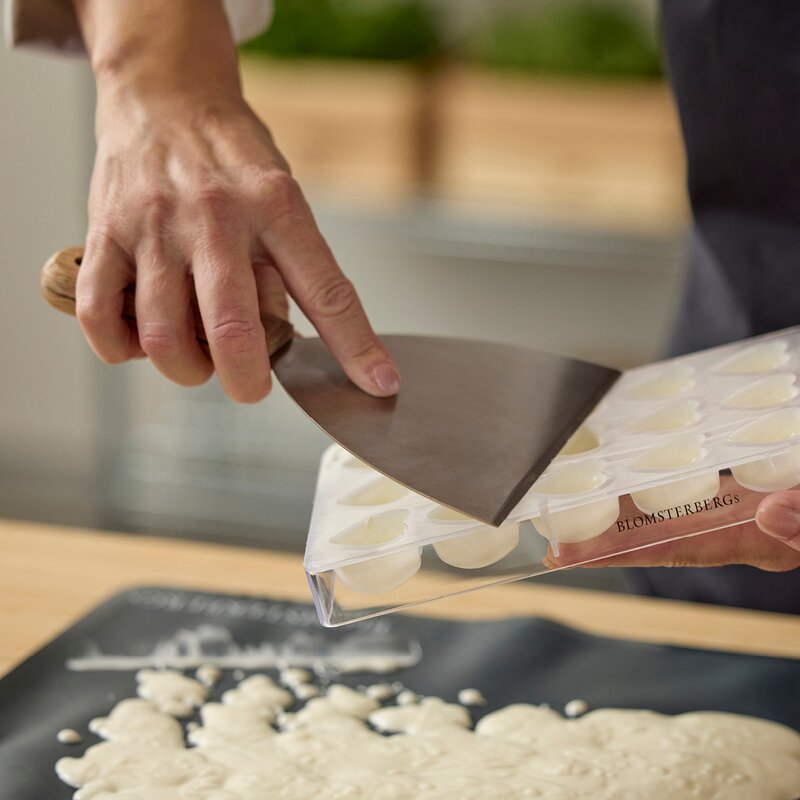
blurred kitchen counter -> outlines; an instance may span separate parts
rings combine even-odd
[[[300,556],[282,553],[141,536],[90,532],[77,529],[0,520],[0,675],[113,593],[139,585],[166,585],[221,592],[264,595],[297,601],[310,600]],[[543,616],[591,633],[643,641],[800,658],[800,617],[626,596],[523,582],[500,586],[418,607],[412,613],[427,616],[476,619],[524,615]]]

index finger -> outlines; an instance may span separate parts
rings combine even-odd
[[[262,243],[271,255],[289,291],[352,381],[363,390],[375,396],[390,396],[396,394],[400,386],[400,378],[394,361],[372,328],[355,289],[343,273],[320,232],[299,187],[288,176],[282,183],[282,194],[276,206],[277,214],[266,213],[266,226],[261,236]]]

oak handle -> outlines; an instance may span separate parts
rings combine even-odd
[[[74,316],[76,312],[75,297],[77,277],[84,251],[82,247],[72,247],[60,251],[51,256],[43,267],[41,275],[41,287],[42,295],[49,304],[60,311]],[[269,355],[273,356],[290,342],[294,334],[293,326],[288,321],[262,312],[260,316],[264,329]],[[191,302],[195,325],[196,338],[205,352],[209,355],[209,346],[194,289],[192,287]],[[123,317],[135,324],[136,320],[135,303],[135,286],[125,289],[124,298]]]

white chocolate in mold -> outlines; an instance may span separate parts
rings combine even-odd
[[[660,372],[656,372],[627,389],[627,396],[633,399],[644,400],[664,399],[678,396],[686,392],[694,386],[694,377],[692,368],[685,366],[673,366]]]
[[[75,789],[74,800],[144,798],[183,800],[190,798],[311,800],[320,797],[410,800],[462,800],[466,798],[502,798],[508,800],[618,800],[624,798],[751,800],[795,800],[800,794],[800,734],[770,721],[726,713],[699,712],[670,716],[644,710],[598,709],[571,720],[544,706],[514,704],[488,714],[472,729],[467,710],[431,696],[416,705],[380,708],[375,701],[345,686],[331,686],[326,696],[309,701],[300,711],[286,716],[279,732],[270,723],[259,700],[233,707],[211,702],[201,707],[202,726],[192,729],[186,746],[183,725],[145,700],[123,700],[107,716],[91,724],[105,740],[79,756],[59,759],[55,769],[60,779]],[[381,730],[403,732],[384,736],[368,724]]]
[[[800,482],[800,444],[794,444],[784,452],[734,466],[730,469],[737,481],[747,488],[762,492],[781,491],[794,487]],[[748,423],[731,434],[729,438],[731,443],[744,446],[783,443],[796,443],[800,434],[800,408],[785,408]]]
[[[355,456],[342,450],[342,462],[344,467],[359,469],[373,469],[363,461]]]
[[[382,477],[342,499],[342,504],[353,506],[370,506],[387,505],[396,502],[409,494],[409,490],[388,478]]]
[[[722,401],[722,405],[728,408],[736,408],[749,409],[766,408],[781,405],[795,398],[800,392],[795,384],[796,378],[792,373],[781,373],[762,378],[732,393]]]
[[[453,538],[434,542],[433,547],[438,557],[444,562],[452,566],[465,569],[475,569],[488,566],[502,559],[515,549],[519,541],[519,523],[506,523],[498,527],[484,525],[473,532],[459,535]],[[439,506],[428,515],[429,519],[443,523],[463,523],[468,517],[452,509],[443,506]]]
[[[358,592],[369,594],[388,592],[400,586],[412,577],[421,567],[421,556],[419,547],[411,547],[394,553],[336,568],[336,576],[350,588]],[[337,545],[351,545],[358,546],[383,544],[403,536],[408,512],[399,510],[380,513],[369,517],[363,522],[333,537],[331,541]]]
[[[674,480],[646,489],[633,492],[631,496],[638,508],[646,513],[652,513],[672,507],[698,502],[715,496],[719,491],[720,486],[719,471],[709,470],[690,477]],[[704,438],[702,434],[683,434],[672,438],[664,443],[649,449],[637,457],[633,463],[634,468],[641,470],[664,471],[670,473],[689,468],[706,458],[708,454],[704,446]]]
[[[631,430],[638,433],[657,433],[677,430],[687,428],[697,423],[702,418],[698,411],[699,403],[698,399],[687,399],[669,403],[663,407],[636,420],[631,426]]]
[[[755,344],[737,352],[725,359],[714,367],[715,372],[726,375],[753,375],[772,371],[786,364],[790,359],[787,342],[781,339]]]
[[[536,530],[546,538],[565,543],[575,543],[592,539],[606,531],[619,516],[619,498],[614,496],[583,504],[573,508],[552,512],[546,517],[532,518],[532,523]],[[540,478],[534,485],[533,491],[540,495],[550,496],[580,495],[599,488],[605,484],[607,480],[601,461],[587,461],[561,468]]]
[[[562,457],[580,455],[597,449],[600,445],[600,441],[596,432],[589,425],[581,425],[571,436],[561,450],[558,455]]]

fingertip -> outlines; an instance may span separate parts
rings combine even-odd
[[[388,397],[395,396],[400,390],[401,381],[399,373],[395,365],[390,361],[383,361],[372,368],[369,372],[369,386],[362,387],[371,394],[381,397]]]
[[[783,492],[771,495],[760,504],[756,513],[756,523],[763,532],[775,538],[785,542],[796,541],[800,542],[800,492]]]
[[[209,361],[205,369],[200,368],[196,368],[181,380],[176,382],[185,387],[190,388],[195,388],[206,384],[214,373],[214,367]]]
[[[227,395],[233,400],[238,403],[250,405],[258,403],[262,401],[271,393],[272,387],[271,375],[268,371],[266,379],[257,381],[252,381],[245,385],[226,386],[224,383],[223,388]]]

